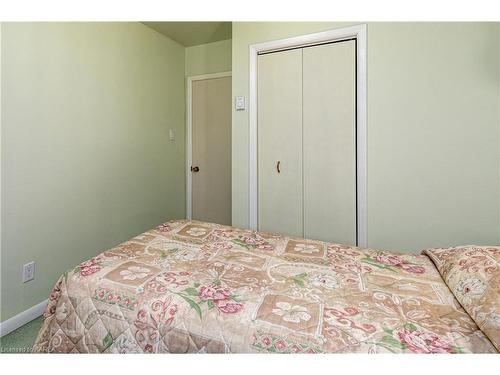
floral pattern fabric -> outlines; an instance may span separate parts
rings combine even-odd
[[[92,353],[182,353],[186,352],[239,353],[443,353],[497,352],[492,344],[454,297],[429,258],[424,255],[399,254],[289,237],[194,221],[181,220],[167,222],[89,260],[62,275],[50,294],[44,322],[36,340],[35,352]],[[474,299],[481,290],[481,283],[471,280],[459,288],[476,291],[467,295]]]
[[[460,303],[480,328],[500,352],[500,247],[470,246],[428,249],[423,252],[432,259],[450,289]]]

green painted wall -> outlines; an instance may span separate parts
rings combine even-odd
[[[3,23],[1,37],[2,54],[1,119],[2,123],[1,164],[2,191],[1,320],[6,319],[44,300],[54,283],[63,271],[123,241],[168,219],[185,217],[184,134],[184,79],[185,49],[180,45],[139,23]],[[36,280],[24,284],[20,281],[22,265],[32,260],[36,261]],[[169,141],[169,128],[175,129],[175,142]]]
[[[498,95],[499,103],[498,101],[498,106],[499,132],[498,130],[499,135],[498,144],[500,145],[500,22],[497,22],[497,50],[498,54],[497,57],[498,77],[499,81],[498,88],[499,92]],[[499,198],[498,203],[499,211],[499,217],[500,215],[500,189],[498,190]],[[500,239],[500,226],[499,224],[498,230],[499,234],[498,235]],[[500,147],[499,148],[499,161],[500,159]],[[500,161],[499,163],[499,169],[500,167]],[[500,174],[500,169],[499,171],[499,176]]]
[[[190,76],[214,73],[231,71],[232,67],[232,41],[230,38],[229,40],[225,40],[186,48],[185,75]]]
[[[1,269],[3,248],[2,247],[3,239],[2,232],[2,214],[1,216],[2,208],[2,194],[3,188],[1,168],[2,154],[3,153],[2,148],[2,142],[3,144],[2,137],[3,132],[2,115],[2,89],[1,91],[2,83],[2,71],[1,67],[2,55],[3,51],[2,44],[2,36],[3,24],[4,23],[0,22],[0,305],[2,304],[2,299],[1,297],[3,293],[2,290],[2,273]],[[0,321],[2,320],[1,309],[1,305],[0,308]]]
[[[372,247],[416,252],[425,247],[461,244],[500,244],[500,226],[499,89],[497,23],[369,23],[368,28],[368,106],[367,110],[368,144],[368,243]],[[233,95],[249,96],[248,45],[252,44],[331,29],[347,25],[338,23],[248,23],[234,22],[233,27]],[[233,111],[232,177],[233,181],[233,225],[248,226],[248,111]]]

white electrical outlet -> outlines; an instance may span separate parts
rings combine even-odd
[[[23,282],[24,283],[34,279],[35,271],[35,263],[36,262],[32,261],[23,266],[22,280]]]

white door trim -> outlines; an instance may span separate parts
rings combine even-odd
[[[213,79],[232,76],[232,71],[222,72],[209,74],[190,76],[187,77],[186,86],[187,84],[186,91],[186,219],[192,219],[192,174],[190,170],[192,163],[192,86],[194,81]]]
[[[356,38],[357,42],[357,110],[356,114],[357,126],[357,137],[356,141],[357,157],[357,242],[358,246],[367,247],[367,149],[366,145],[367,137],[366,101],[367,85],[367,65],[366,61],[367,41],[367,29],[366,24],[362,24],[333,30],[272,41],[250,45],[249,50],[249,183],[249,225],[251,229],[257,230],[258,210],[257,132],[257,60],[259,52],[266,52],[295,47],[299,47],[326,42],[351,38]]]

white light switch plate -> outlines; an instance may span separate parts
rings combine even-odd
[[[33,261],[23,265],[22,282],[24,283],[34,279],[35,271],[35,265],[34,261]]]
[[[243,96],[236,96],[235,101],[235,109],[238,110],[245,110],[245,97]]]

